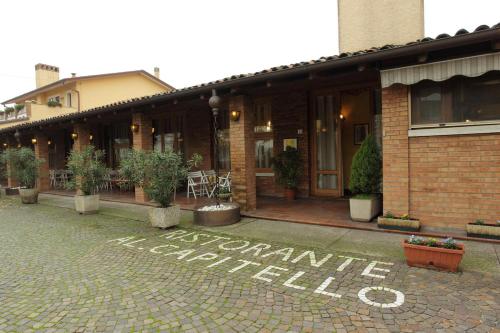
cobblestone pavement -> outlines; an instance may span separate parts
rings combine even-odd
[[[400,259],[364,256],[327,249],[266,241],[201,230],[178,228],[167,230],[153,229],[143,222],[103,215],[79,216],[71,210],[41,205],[18,205],[16,199],[0,199],[0,332],[336,332],[499,332],[500,300],[499,276],[495,268],[492,273],[466,272],[454,274],[407,267]]]

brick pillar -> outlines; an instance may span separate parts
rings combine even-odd
[[[410,198],[409,187],[409,150],[408,129],[409,117],[408,90],[407,86],[399,85],[395,85],[382,90],[382,116],[383,138],[383,199],[384,213],[390,211],[396,215],[409,214],[409,202]]]
[[[138,131],[133,133],[133,149],[138,150],[153,150],[152,131],[152,120],[148,117],[142,113],[136,113],[132,115],[132,124],[138,125]],[[150,201],[146,194],[142,188],[135,186],[135,200],[138,202],[145,202]]]
[[[251,103],[247,97],[243,96],[230,97],[229,104],[229,111],[240,111],[240,118],[238,122],[230,121],[230,140],[231,162],[231,171],[233,198],[240,205],[242,210],[249,211],[256,209],[256,185],[255,162],[254,116]]]
[[[50,189],[49,168],[49,150],[48,139],[46,135],[39,133],[35,137],[37,141],[34,147],[35,154],[36,158],[43,160],[43,162],[40,166],[39,171],[39,176],[37,184],[38,191],[45,191]]]
[[[90,143],[90,133],[87,125],[85,124],[76,124],[74,127],[73,131],[78,135],[76,139],[73,143],[73,149],[77,151],[81,151],[87,147]]]

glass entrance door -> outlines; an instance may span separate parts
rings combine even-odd
[[[342,192],[341,175],[340,129],[339,108],[339,101],[338,94],[332,92],[328,93],[315,95],[313,101],[313,118],[312,135],[313,159],[311,176],[312,194],[320,196],[340,196]]]

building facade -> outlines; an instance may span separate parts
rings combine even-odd
[[[352,158],[366,136],[372,134],[381,146],[383,158],[383,211],[418,218],[424,226],[464,229],[466,224],[476,219],[496,221],[500,215],[500,24],[491,27],[481,26],[472,32],[460,30],[453,36],[442,34],[435,39],[425,38],[402,45],[390,45],[273,68],[250,74],[238,75],[200,85],[130,100],[41,120],[18,124],[0,129],[0,142],[6,147],[18,144],[33,146],[38,155],[46,160],[45,169],[64,167],[64,150],[79,149],[91,143],[106,152],[108,166],[117,168],[123,151],[128,148],[152,150],[174,149],[188,156],[196,152],[203,156],[202,170],[212,169],[217,163],[222,170],[231,171],[234,198],[246,212],[258,209],[260,196],[282,196],[283,190],[277,185],[271,165],[272,157],[289,145],[296,147],[301,154],[304,171],[298,187],[300,197],[317,197],[333,200],[347,196]],[[223,108],[219,116],[221,151],[218,162],[213,160],[213,125],[208,99],[214,92],[223,99]],[[147,200],[140,188],[135,188],[135,198],[139,203]],[[43,191],[48,185],[46,172],[39,183]],[[238,113],[237,119],[229,116]]]

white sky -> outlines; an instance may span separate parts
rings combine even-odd
[[[251,72],[274,66],[308,60],[338,53],[337,20],[337,0],[162,0],[85,0],[75,1],[39,0],[5,0],[0,2],[0,60],[0,102],[35,88],[34,65],[39,62],[60,67],[61,78],[70,76],[71,71],[83,75],[142,69],[152,72],[155,66],[160,67],[162,79],[177,88],[214,80],[234,74]],[[481,24],[493,25],[500,22],[500,0],[425,0],[425,24],[426,36],[434,37],[443,32],[453,34],[462,27],[470,31]]]

